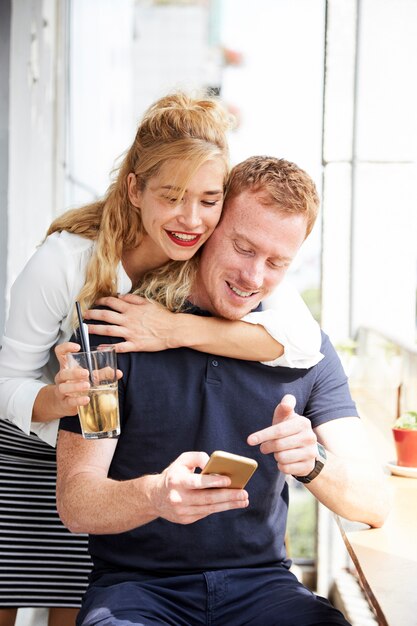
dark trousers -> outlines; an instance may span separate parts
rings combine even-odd
[[[92,585],[86,593],[77,623],[80,626],[266,626],[320,626],[331,625],[350,626],[341,614],[325,599],[315,595],[301,585],[293,574],[283,567],[233,569],[175,576],[150,576],[126,574],[105,575]]]

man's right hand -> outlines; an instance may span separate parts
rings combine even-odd
[[[175,523],[182,524],[190,524],[214,513],[247,507],[249,503],[248,494],[245,490],[227,488],[230,483],[230,478],[218,475],[204,475],[195,473],[196,468],[203,469],[209,458],[205,452],[186,452],[181,455],[156,478],[156,484],[151,496],[158,516]]]

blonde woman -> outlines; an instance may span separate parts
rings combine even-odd
[[[228,168],[227,132],[231,126],[230,118],[219,102],[209,98],[195,98],[179,93],[162,98],[149,108],[106,196],[93,204],[66,213],[51,225],[46,239],[30,260],[12,288],[10,311],[0,354],[0,469],[6,477],[3,498],[5,510],[1,513],[4,531],[0,537],[0,608],[0,626],[12,626],[18,607],[32,606],[50,607],[49,626],[68,626],[73,625],[90,569],[86,536],[68,534],[57,516],[54,497],[56,472],[55,447],[59,417],[76,413],[75,403],[69,392],[82,391],[87,383],[66,381],[65,369],[59,372],[53,348],[62,362],[65,351],[77,349],[67,342],[74,328],[74,302],[79,299],[84,312],[101,297],[128,293],[139,286],[145,274],[171,261],[182,262],[191,259],[212,233],[220,217]],[[238,349],[253,360],[268,360],[282,353],[283,347],[259,325],[211,320],[221,324],[225,354],[230,331],[230,352],[235,355],[237,329],[246,326]],[[207,326],[204,334],[212,335],[215,353],[219,328]],[[315,333],[314,321],[305,314],[305,323]]]

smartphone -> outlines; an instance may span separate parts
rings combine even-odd
[[[259,465],[256,461],[250,458],[218,450],[212,453],[206,465],[202,471],[202,474],[216,474],[225,475],[231,478],[231,483],[228,488],[236,488],[240,489],[245,486]]]

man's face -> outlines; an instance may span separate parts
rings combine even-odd
[[[258,306],[260,301],[270,294],[283,279],[289,266],[304,240],[306,233],[306,221],[303,215],[290,215],[282,213],[275,207],[266,206],[261,203],[262,193],[246,191],[227,202],[224,215],[219,225],[204,246],[195,286],[191,299],[197,305],[219,316],[229,319],[239,319]]]

